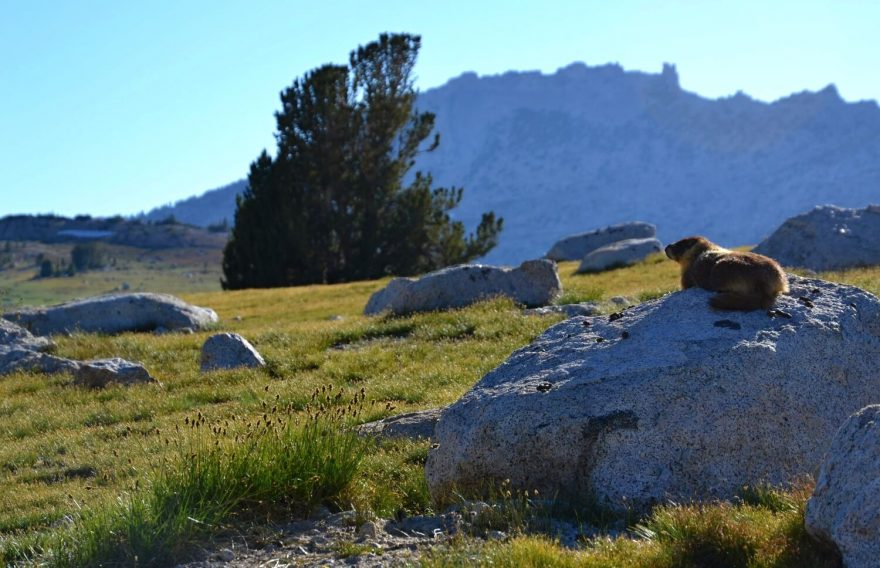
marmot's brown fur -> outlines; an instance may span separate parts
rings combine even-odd
[[[667,256],[681,265],[681,285],[684,290],[696,286],[719,293],[710,299],[710,305],[715,309],[750,311],[760,308],[769,309],[778,295],[789,291],[786,275],[778,263],[771,258],[754,253],[732,251],[721,247],[700,236],[684,238],[666,247],[665,251]]]

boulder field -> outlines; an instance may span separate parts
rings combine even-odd
[[[113,333],[132,331],[161,331],[201,329],[219,321],[214,310],[191,305],[173,296],[162,294],[137,293],[133,294],[115,294],[84,299],[49,307],[29,308],[6,313],[0,320],[0,375],[18,371],[33,371],[45,373],[66,372],[72,374],[74,385],[102,388],[110,383],[131,384],[157,382],[141,364],[116,357],[86,361],[76,361],[55,356],[46,352],[54,345],[47,335],[76,332]]]

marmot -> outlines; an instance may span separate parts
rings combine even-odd
[[[789,290],[786,276],[783,270],[775,260],[757,253],[732,251],[721,247],[700,236],[684,238],[665,248],[666,255],[681,265],[681,285],[684,290],[696,286],[719,293],[710,299],[710,305],[715,309],[750,311],[760,308],[769,309],[774,303],[776,296]]]

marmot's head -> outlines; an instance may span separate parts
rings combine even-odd
[[[680,263],[685,262],[689,262],[699,254],[714,247],[713,243],[701,236],[694,236],[685,238],[667,246],[665,250],[667,257]]]

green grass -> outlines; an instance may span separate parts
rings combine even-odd
[[[186,293],[220,291],[221,263],[222,249],[190,248],[150,250],[114,245],[104,245],[109,263],[104,269],[82,272],[69,277],[34,278],[38,271],[36,257],[39,253],[56,262],[65,259],[69,261],[72,244],[51,244],[28,242],[15,244],[14,250],[15,264],[0,270],[0,310],[29,305],[49,304],[121,290],[127,284],[130,291],[143,291],[173,293]]]
[[[189,514],[189,505],[169,511],[167,497],[185,486],[201,492],[203,478],[182,466],[220,467],[213,479],[244,476],[223,441],[215,455],[193,431],[182,428],[186,419],[201,414],[207,424],[255,424],[277,406],[302,423],[313,408],[312,393],[331,386],[347,400],[364,388],[369,397],[356,421],[363,422],[394,414],[449,404],[461,396],[481,377],[557,321],[559,316],[527,317],[509,300],[493,300],[460,310],[395,317],[366,318],[360,314],[370,294],[385,284],[385,280],[338,285],[227,292],[179,292],[187,301],[214,308],[221,317],[220,329],[243,334],[268,360],[267,369],[199,373],[199,349],[210,332],[187,335],[124,334],[116,336],[78,334],[57,338],[57,355],[79,359],[120,356],[142,362],[162,384],[89,390],[70,387],[68,377],[16,373],[0,379],[0,565],[43,549],[53,558],[125,558],[154,532],[153,542],[181,554],[217,527],[239,526],[251,515],[269,514],[264,504],[279,497],[293,510],[300,511],[315,499],[275,485],[253,493],[236,487],[232,500],[209,493],[218,510]],[[687,548],[721,531],[735,540],[723,546],[755,559],[752,565],[794,566],[788,557],[811,562],[823,558],[798,531],[805,494],[757,488],[743,492],[741,503],[668,508],[642,523],[655,536],[596,540],[582,553],[567,552],[545,539],[523,536],[511,543],[478,544],[467,539],[448,558],[453,565],[477,546],[481,558],[503,565],[564,565],[677,566],[696,553]],[[314,497],[338,507],[384,517],[435,512],[422,473],[428,442],[393,441],[376,445],[357,462],[348,481]],[[575,274],[577,263],[562,263],[559,268],[568,299],[604,301],[617,294],[646,301],[678,287],[678,267],[658,256],[638,265],[597,274]],[[827,276],[880,292],[880,269],[860,269]],[[502,511],[490,524],[526,531],[530,523],[517,521],[518,510]],[[198,448],[198,460],[181,460],[181,448]],[[88,526],[92,540],[74,532]],[[768,550],[788,551],[774,561]],[[574,518],[588,518],[584,510],[570,512]],[[182,522],[183,512],[202,523]],[[269,471],[278,464],[257,461]],[[735,527],[719,524],[723,518],[735,523]],[[110,530],[119,538],[103,538]]]
[[[811,486],[803,486],[787,492],[778,492],[792,505],[781,510],[775,507],[745,503],[733,504],[724,502],[695,505],[673,505],[658,507],[641,523],[632,527],[627,536],[620,538],[598,537],[584,542],[579,550],[565,550],[547,537],[516,533],[511,540],[501,543],[491,543],[470,539],[462,539],[448,548],[433,551],[422,560],[423,567],[472,566],[513,567],[595,567],[664,568],[687,567],[774,568],[832,568],[838,566],[839,560],[835,552],[812,541],[806,533],[803,523],[803,508]]]
[[[68,567],[108,565],[131,566],[163,566],[185,557],[195,542],[233,521],[269,517],[273,514],[304,515],[318,504],[332,501],[351,483],[370,445],[369,441],[358,437],[349,427],[363,409],[364,396],[357,392],[352,399],[327,395],[326,406],[316,391],[314,405],[301,417],[288,405],[279,409],[277,402],[257,421],[237,424],[235,418],[210,423],[201,413],[185,418],[182,429],[192,431],[187,445],[150,474],[144,489],[137,480],[134,490],[114,504],[77,514],[71,528],[51,534],[31,545],[38,556],[51,566]],[[171,439],[165,437],[165,445],[171,445]]]

